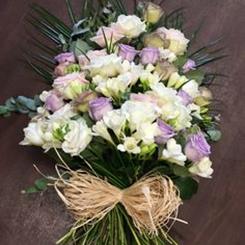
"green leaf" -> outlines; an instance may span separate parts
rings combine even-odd
[[[179,56],[175,62],[174,61],[174,65],[180,69],[182,68],[187,61],[188,59],[187,55],[182,55],[184,56]]]
[[[186,77],[191,80],[195,80],[199,85],[202,84],[203,78],[204,80],[205,73],[203,71],[199,70],[194,70],[189,72],[186,74]]]
[[[47,185],[49,182],[47,179],[43,178],[36,180],[35,183],[35,189],[36,187],[39,191],[43,191],[47,189]]]
[[[208,130],[207,133],[209,136],[211,140],[216,142],[220,140],[222,136],[222,135],[221,131],[216,129],[211,129],[213,130]]]
[[[190,174],[187,168],[185,167],[184,167],[177,165],[173,164],[175,165],[172,165],[172,167],[173,171],[176,176],[185,177],[191,176],[190,175]]]
[[[180,192],[181,199],[183,200],[187,200],[191,199],[192,196],[197,193],[198,187],[198,183],[193,178],[189,177],[181,177],[176,179],[175,178],[174,182],[178,188]]]
[[[70,49],[70,51],[74,53],[77,57],[83,54],[86,54],[90,49],[91,51],[91,48],[87,43],[80,39],[79,39],[76,41],[72,42]]]

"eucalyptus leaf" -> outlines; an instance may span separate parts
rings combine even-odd
[[[211,129],[213,130],[208,130],[207,133],[209,136],[211,140],[216,142],[220,140],[222,136],[222,135],[221,131],[216,129]]]
[[[70,49],[70,51],[74,53],[77,57],[83,54],[86,54],[90,49],[91,51],[91,48],[87,43],[80,39],[79,39],[76,41],[72,42]]]
[[[19,96],[15,98],[12,97],[7,100],[6,99],[5,105],[0,106],[0,116],[8,116],[13,112],[24,114],[35,115],[36,112],[38,107],[42,105],[42,103],[38,97],[39,96],[35,96],[34,99],[29,98],[24,96]]]
[[[47,189],[47,185],[49,182],[47,179],[43,178],[39,179],[35,181],[35,186],[39,191],[43,191]]]

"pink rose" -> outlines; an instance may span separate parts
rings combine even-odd
[[[116,28],[108,27],[101,27],[98,31],[95,37],[91,38],[90,40],[96,43],[101,47],[105,47],[106,45],[106,43],[105,38],[106,37],[108,44],[109,42],[110,44],[111,38],[113,43],[114,43],[118,41],[124,37]],[[104,30],[104,35],[103,33]],[[105,33],[105,37],[104,36]]]

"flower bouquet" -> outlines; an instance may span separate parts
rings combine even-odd
[[[211,178],[213,171],[209,156],[211,152],[209,142],[219,140],[221,133],[217,128],[219,117],[211,107],[212,94],[208,87],[215,78],[221,74],[202,70],[203,66],[224,57],[219,54],[220,48],[215,48],[218,40],[194,51],[190,50],[200,28],[187,38],[183,33],[183,11],[182,7],[167,14],[161,6],[151,2],[135,2],[134,14],[129,14],[121,0],[98,1],[96,4],[89,0],[85,0],[82,8],[82,16],[77,17],[69,0],[66,3],[71,22],[69,26],[40,6],[32,4],[32,12],[26,19],[43,36],[49,39],[50,44],[39,38],[33,38],[33,52],[26,52],[27,63],[51,86],[33,99],[21,96],[7,100],[5,105],[0,107],[0,115],[7,116],[12,112],[28,113],[32,119],[24,131],[25,137],[20,145],[32,145],[40,147],[56,161],[56,176],[46,176],[37,169],[45,178],[36,181],[35,186],[27,189],[26,194],[44,190],[49,186],[53,186],[61,200],[73,216],[75,221],[69,232],[60,239],[57,244],[87,245],[92,244],[127,244],[134,245],[153,244],[158,245],[177,244],[168,232],[175,221],[187,223],[177,217],[179,206],[198,191],[198,177]]]

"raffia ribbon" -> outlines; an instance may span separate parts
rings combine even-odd
[[[86,172],[80,171],[69,171],[70,179],[64,179],[61,175],[55,184],[55,188],[59,196],[74,216],[76,220],[82,223],[82,226],[92,222],[96,222],[104,218],[118,203],[122,204],[140,232],[145,231],[151,234],[158,235],[158,230],[168,226],[166,225],[171,221],[179,220],[177,218],[178,209],[181,203],[178,190],[170,178],[158,175],[145,177],[126,189],[122,190],[112,185],[105,180],[101,179]]]

